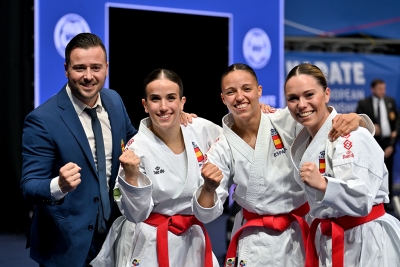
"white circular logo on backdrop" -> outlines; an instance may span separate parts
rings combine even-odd
[[[59,19],[55,27],[54,32],[54,43],[57,50],[61,57],[65,58],[65,49],[69,41],[75,36],[80,33],[85,32],[91,32],[88,24],[82,16],[73,13],[65,15]]]
[[[243,54],[246,61],[249,66],[255,69],[260,69],[264,67],[268,62],[270,58],[271,54],[271,43],[269,38],[265,31],[259,28],[254,28],[249,30],[245,36],[243,42]]]

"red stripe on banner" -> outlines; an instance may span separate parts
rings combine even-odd
[[[376,27],[384,25],[393,23],[400,22],[400,17],[394,17],[396,18],[392,18],[384,20],[368,23],[360,25],[353,26],[326,32],[319,35],[320,36],[330,36],[334,35],[341,34],[355,30],[359,30],[364,29]]]

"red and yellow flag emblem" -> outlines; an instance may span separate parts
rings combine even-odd
[[[194,145],[194,149],[198,162],[203,162],[204,159],[204,155],[203,154],[197,145],[193,144]]]
[[[325,173],[325,165],[326,167],[325,162],[325,158],[320,158],[319,161],[319,170],[321,174]]]
[[[273,137],[272,138],[275,148],[278,149],[282,149],[284,146],[282,142],[281,138],[279,134],[275,134],[271,136]]]

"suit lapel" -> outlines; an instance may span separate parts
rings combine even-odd
[[[367,108],[371,110],[372,117],[371,119],[375,124],[376,122],[376,118],[377,114],[375,114],[375,111],[373,102],[373,98],[371,97],[368,98]]]
[[[389,98],[385,97],[384,96],[384,100],[388,115],[389,115],[389,112],[393,109],[393,105]]]
[[[60,116],[71,132],[75,137],[86,157],[90,163],[91,168],[97,178],[97,173],[91,149],[85,133],[74,107],[66,91],[66,85],[64,88],[59,92],[57,97],[58,105],[61,110]],[[121,146],[121,138],[126,138],[119,133],[122,126],[120,118],[116,108],[109,94],[104,93],[103,89],[100,91],[102,103],[107,111],[110,122],[112,135],[112,164],[111,175],[109,183],[110,188],[113,188],[115,183],[115,178],[117,174],[119,166],[119,157],[122,153]]]
[[[91,151],[90,146],[83,128],[79,118],[66,91],[66,86],[58,93],[57,98],[59,108],[62,109],[60,116],[63,121],[69,129],[74,136],[76,140],[79,144],[86,157],[89,161],[93,172],[97,174],[93,156]]]
[[[364,103],[365,103],[366,106],[364,107],[365,113],[372,121],[375,125],[377,122],[377,115],[374,108],[374,105],[372,96],[369,96]]]

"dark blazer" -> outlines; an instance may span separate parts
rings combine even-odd
[[[31,224],[30,243],[30,257],[44,266],[66,266],[82,267],[88,254],[95,227],[100,195],[98,179],[95,165],[89,143],[77,114],[64,86],[57,94],[28,114],[24,122],[22,146],[22,154],[23,158],[21,188],[24,198],[30,203],[36,205]],[[132,126],[124,105],[118,93],[109,89],[101,89],[101,101],[108,113],[112,132],[112,167],[109,187],[113,190],[119,166],[119,157],[122,153],[121,146],[121,139],[125,144],[136,133],[136,129]],[[76,189],[70,192],[56,204],[53,200],[50,191],[50,183],[52,178],[59,176],[59,169],[69,162],[73,162],[80,166],[81,182]],[[116,218],[120,213],[117,206],[113,201],[112,190],[110,190],[109,199],[112,204],[112,217]]]
[[[391,97],[385,96],[384,99],[387,111],[389,123],[391,128],[391,131],[396,131],[398,134],[396,139],[391,140],[391,145],[394,146],[399,136],[400,118],[396,108],[396,104],[395,99]],[[364,114],[368,115],[374,124],[378,124],[376,118],[373,106],[373,101],[372,96],[371,96],[359,101],[357,106],[356,113],[360,114]],[[379,143],[378,137],[377,139],[378,143]]]

